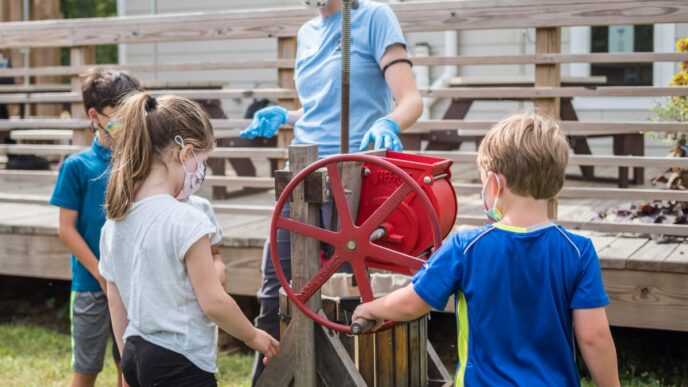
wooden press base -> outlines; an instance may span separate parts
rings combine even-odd
[[[399,324],[393,328],[379,333],[354,336],[339,334],[314,323],[315,346],[314,355],[318,386],[370,386],[383,387],[448,386],[452,385],[452,379],[427,338],[427,316],[413,321]],[[282,295],[280,299],[281,330],[282,336],[280,355],[269,364],[258,383],[259,386],[294,386],[294,379],[292,361],[295,346],[300,345],[294,339],[293,331],[303,323],[298,319],[304,316],[297,310],[292,308],[286,296]],[[323,309],[320,313],[330,319],[345,323],[350,322],[350,317],[358,302],[349,299],[323,300]]]

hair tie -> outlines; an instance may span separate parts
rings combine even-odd
[[[157,107],[157,100],[154,96],[148,95],[146,102],[145,109],[150,112],[151,111],[156,109]]]

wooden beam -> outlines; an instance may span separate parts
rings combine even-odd
[[[677,190],[647,189],[602,188],[592,187],[563,187],[558,196],[563,198],[586,199],[632,200],[659,200],[680,201],[685,200],[687,193]],[[482,187],[480,184],[453,184],[454,188],[458,195],[473,194],[480,194]]]
[[[444,88],[420,90],[421,95],[428,97],[443,98],[459,98],[491,100],[519,100],[573,97],[651,97],[688,96],[688,86],[663,87],[643,86],[606,86],[597,88],[575,87],[535,87],[531,88],[511,87],[468,87]],[[183,90],[156,90],[149,92],[156,96],[171,94],[193,99],[265,98],[288,99],[299,97],[295,89],[229,89],[217,90],[213,89]],[[79,92],[73,92],[65,93],[56,92],[52,93],[21,93],[0,95],[0,103],[76,103],[81,101],[81,96]]]
[[[658,234],[676,236],[688,236],[688,226],[684,225],[656,224],[625,223],[617,222],[591,222],[564,220],[560,219],[555,222],[571,230],[584,230],[597,231],[611,233],[627,233],[650,234]],[[464,215],[459,215],[457,218],[457,225],[478,226],[484,226],[486,221],[484,216]]]
[[[414,65],[421,66],[442,66],[453,65],[457,66],[476,65],[532,64],[573,63],[634,63],[677,62],[688,61],[688,53],[634,53],[630,54],[608,53],[594,53],[590,54],[550,54],[469,56],[446,57],[442,56],[417,57],[413,58]],[[279,68],[288,69],[294,67],[294,61],[290,59],[256,59],[254,60],[240,60],[151,64],[100,64],[99,66],[121,71],[136,73],[175,71],[247,70],[261,68]],[[31,76],[60,76],[77,75],[88,70],[91,66],[34,66],[27,71],[20,68],[0,69],[0,77],[20,77],[27,73]]]
[[[686,124],[681,122],[636,122],[632,121],[622,122],[594,121],[561,121],[560,126],[567,135],[581,135],[622,134],[654,131],[672,133],[685,131]],[[405,131],[405,133],[419,134],[429,132],[433,130],[458,130],[460,135],[475,136],[483,136],[497,121],[434,120],[421,120]],[[49,119],[16,119],[0,120],[0,130],[21,129],[80,129],[88,127],[90,121],[83,119],[66,119],[53,118]],[[246,119],[211,119],[215,132],[215,137],[221,137],[238,136],[239,131],[243,129],[249,124],[250,120]]]
[[[71,117],[74,119],[87,118],[86,112],[81,100],[82,79],[77,76],[71,77],[71,86],[72,92],[68,94],[78,95],[78,99],[71,100]],[[95,46],[87,47],[72,47],[70,50],[70,64],[77,66],[82,66],[95,63]],[[87,146],[93,141],[94,133],[86,129],[74,131],[72,139],[72,144],[76,145]],[[69,102],[57,100],[56,102]]]
[[[7,48],[79,46],[103,44],[134,43],[257,38],[286,37],[295,36],[299,27],[313,16],[311,11],[301,8],[249,10],[218,12],[203,14],[181,14],[125,17],[119,18],[100,18],[23,23],[5,23],[0,26],[0,46]],[[393,8],[404,32],[460,30],[554,27],[581,25],[680,23],[688,20],[688,5],[683,0],[655,0],[651,2],[640,0],[610,0],[604,1],[584,0],[573,2],[563,2],[556,0],[523,0],[516,3],[508,3],[498,0],[459,0],[393,4]]]
[[[610,297],[613,301],[607,308],[610,324],[616,326],[683,331],[688,331],[688,284],[685,274],[624,270],[603,270],[602,273],[605,286]]]

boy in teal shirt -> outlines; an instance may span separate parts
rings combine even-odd
[[[111,133],[116,123],[109,119],[116,107],[127,94],[141,89],[141,84],[127,73],[115,71],[94,69],[82,75],[83,82],[82,93],[84,106],[91,122],[90,129],[96,134],[90,148],[67,157],[61,167],[50,203],[60,207],[59,224],[59,235],[71,251],[72,290],[70,308],[72,343],[72,366],[74,371],[71,386],[93,386],[98,373],[102,370],[108,336],[112,336],[104,280],[98,271],[100,233],[105,221],[104,205],[111,154]],[[119,352],[113,339],[113,356],[118,369],[118,385],[121,385],[121,372],[119,366]]]
[[[566,138],[556,123],[537,115],[516,115],[499,123],[487,133],[479,148],[478,163],[483,184],[483,198],[486,215],[495,223],[451,235],[415,276],[409,286],[357,308],[352,318],[401,321],[414,319],[434,309],[443,310],[450,297],[455,296],[458,333],[459,364],[455,380],[456,386],[580,386],[575,359],[574,338],[597,386],[619,386],[615,349],[604,308],[609,302],[602,283],[600,266],[594,247],[589,239],[569,232],[549,221],[547,214],[548,199],[555,197],[563,185],[569,150]]]

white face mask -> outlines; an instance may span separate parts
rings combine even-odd
[[[196,167],[194,171],[189,172],[183,162],[182,167],[185,172],[185,179],[181,190],[177,196],[177,199],[186,200],[193,194],[198,191],[204,180],[206,172],[206,163],[200,163],[196,157],[195,153],[191,150],[193,156],[196,162]],[[175,136],[175,142],[183,148],[183,139],[179,136]]]
[[[318,9],[316,8],[321,8],[326,6],[328,2],[328,0],[302,0],[302,3],[309,8]]]

